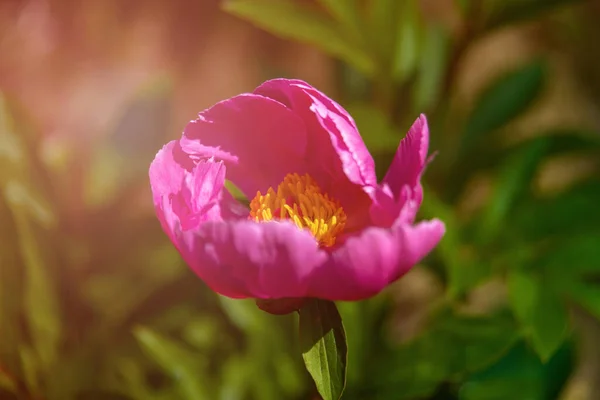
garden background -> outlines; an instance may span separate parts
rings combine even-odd
[[[421,112],[427,114],[431,132],[430,151],[438,153],[425,174],[425,201],[418,218],[438,217],[446,223],[447,233],[437,249],[409,274],[370,301],[338,304],[349,338],[348,384],[343,399],[597,400],[600,393],[600,2],[579,0],[103,0],[1,0],[0,9],[0,399],[151,399],[269,400],[318,398],[299,352],[295,316],[272,316],[259,310],[252,301],[235,301],[215,295],[184,265],[154,216],[148,178],[148,166],[162,143],[179,136],[186,123],[215,102],[252,89],[268,78],[285,77],[304,79],[342,104],[353,116],[382,174],[387,168],[401,138]]]

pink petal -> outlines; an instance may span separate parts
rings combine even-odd
[[[288,172],[304,173],[305,157],[307,149],[305,124],[296,114],[280,103],[271,99],[253,94],[243,94],[221,102],[199,114],[198,119],[189,123],[185,129],[181,143],[183,150],[196,158],[206,158],[213,157],[224,160],[228,167],[228,179],[235,183],[249,198],[253,198],[257,191],[265,192],[269,187],[276,187]]]
[[[311,281],[310,296],[324,299],[349,301],[365,299],[378,293],[392,282],[398,279],[430,252],[437,244],[444,234],[445,228],[443,223],[438,220],[432,220],[415,225],[399,224],[391,229],[375,228],[368,228],[359,235],[348,239],[343,245],[332,254],[330,262],[324,265],[316,271]]]
[[[157,216],[164,230],[172,241],[177,245],[181,231],[197,228],[199,224],[208,221],[221,219],[221,208],[230,210],[234,200],[230,196],[225,196],[224,184],[225,174],[225,167],[221,161],[207,160],[201,160],[194,164],[187,154],[183,152],[177,141],[171,141],[160,150],[151,164],[149,172],[151,188]]]
[[[182,256],[195,272],[203,280],[215,291],[229,297],[238,298],[252,297],[266,299],[290,297],[303,297],[307,295],[310,278],[315,268],[325,262],[327,256],[325,252],[319,249],[314,237],[306,231],[299,230],[294,224],[286,222],[277,222],[257,223],[250,221],[238,221],[216,222],[203,224],[198,230],[184,232],[180,249]]]
[[[419,181],[426,163],[429,144],[429,131],[427,121],[425,115],[421,114],[419,118],[414,122],[405,138],[401,141],[391,165],[382,182],[383,184],[387,184],[396,198],[400,196],[402,189],[405,185],[415,191],[414,198],[420,206],[422,198],[422,189]]]
[[[150,166],[149,173],[150,183],[154,198],[155,205],[161,196],[179,192],[183,181],[185,177],[193,168],[194,164],[182,150],[177,140],[172,140],[165,145],[158,152]]]
[[[307,128],[307,145],[310,150],[306,155],[307,170],[319,184],[323,190],[340,201],[350,216],[364,218],[361,211],[368,207],[368,199],[363,192],[365,186],[375,186],[377,182],[374,162],[363,141],[351,116],[337,103],[305,82],[299,80],[275,79],[262,84],[254,92],[274,99],[284,104],[302,118]],[[361,225],[357,222],[349,221],[349,225]]]

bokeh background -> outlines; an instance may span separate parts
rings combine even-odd
[[[214,102],[252,89],[266,79],[283,76],[303,79],[330,95],[351,112],[383,175],[400,140],[421,111],[428,115],[435,161],[427,168],[425,200],[419,218],[439,217],[447,223],[447,234],[435,252],[382,294],[366,302],[339,304],[349,338],[349,371],[345,399],[598,400],[600,394],[600,2],[575,0],[150,0],[0,0],[0,399],[137,399],[232,400],[319,399],[299,354],[294,316],[276,317],[259,311],[252,301],[234,301],[215,295],[186,268],[160,228],[152,209],[147,170],[157,150],[168,140],[178,137],[187,121]]]

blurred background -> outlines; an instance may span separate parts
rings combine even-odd
[[[222,99],[251,90],[269,77],[303,78],[342,104],[353,116],[383,176],[400,140],[421,111],[427,114],[431,129],[431,152],[438,152],[425,177],[426,192],[420,218],[439,217],[447,223],[447,234],[434,253],[381,295],[365,302],[339,304],[349,339],[349,371],[345,399],[595,400],[600,396],[600,2],[579,0],[103,0],[0,0],[0,399],[182,399],[186,400],[319,399],[299,354],[294,316],[276,317],[259,311],[252,301],[234,301],[215,295],[185,266],[163,232],[153,212],[147,170],[157,150],[205,108]]]

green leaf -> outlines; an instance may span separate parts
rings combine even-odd
[[[600,320],[600,286],[579,281],[577,282],[566,285],[565,290],[567,292],[567,296],[579,304],[597,319]]]
[[[318,10],[300,2],[289,0],[229,0],[224,3],[224,10],[241,18],[248,20],[257,26],[283,38],[294,40],[315,46],[326,52],[347,62],[365,74],[371,76],[375,73],[376,65],[369,55],[346,36],[342,34],[334,22]]]
[[[519,342],[501,359],[488,368],[473,375],[462,384],[459,390],[459,400],[504,400],[514,398],[524,400],[545,400],[556,399],[566,381],[572,372],[573,362],[573,349],[568,345],[563,346],[546,364],[541,363],[539,359],[523,342]]]
[[[492,200],[484,211],[483,220],[481,226],[481,234],[480,238],[484,242],[492,238],[496,233],[502,229],[502,222],[509,214],[516,203],[523,198],[530,188],[533,177],[541,161],[547,152],[549,145],[549,141],[546,137],[532,142],[531,141],[530,145],[511,155],[502,167],[496,179],[494,193]]]
[[[10,186],[5,191],[5,196],[13,214],[17,232],[19,236],[19,247],[25,268],[24,298],[23,303],[26,318],[31,335],[34,348],[41,368],[48,369],[52,367],[56,360],[58,347],[62,333],[60,310],[56,290],[36,239],[33,228],[14,192]]]
[[[421,216],[426,219],[435,218],[441,219],[446,225],[446,232],[435,251],[443,261],[447,276],[447,295],[451,298],[458,298],[485,278],[489,276],[490,272],[490,263],[482,263],[469,257],[467,252],[463,251],[464,247],[460,234],[461,224],[455,213],[453,208],[441,201],[433,190],[425,188],[427,195],[424,197],[420,212]]]
[[[398,19],[400,3],[396,0],[369,0],[365,6],[366,8],[365,12],[367,24],[367,30],[369,37],[369,44],[372,51],[376,55],[379,65],[387,67],[390,63],[393,53],[389,50],[394,48],[394,43]]]
[[[405,0],[401,6],[400,17],[396,30],[395,49],[392,64],[392,73],[393,79],[397,82],[403,82],[410,77],[417,67],[419,62],[421,32],[419,8],[416,0]]]
[[[487,10],[486,26],[490,29],[528,19],[536,18],[540,14],[551,10],[559,6],[565,6],[570,4],[574,4],[582,0],[485,0],[485,7]]]
[[[467,122],[461,144],[463,152],[469,150],[482,136],[503,126],[526,111],[538,97],[542,91],[546,77],[546,65],[544,61],[537,60],[506,73],[481,92],[475,103],[476,104]]]
[[[41,393],[40,372],[40,366],[38,362],[38,357],[34,349],[26,345],[21,345],[18,350],[21,362],[23,377],[29,391],[33,393]]]
[[[352,37],[359,41],[362,40],[361,33],[361,20],[360,18],[357,0],[318,0],[328,11]]]
[[[372,374],[371,383],[382,390],[377,398],[386,399],[390,398],[399,399],[430,398],[442,382],[452,380],[490,365],[504,355],[518,339],[515,322],[509,313],[500,312],[487,316],[474,316],[462,315],[451,310],[445,309],[433,316],[426,332],[414,340],[382,355]]]
[[[437,101],[441,92],[446,66],[448,60],[449,40],[449,35],[442,27],[433,25],[426,30],[421,47],[419,72],[414,89],[414,99],[413,110],[417,113],[431,108]]]
[[[179,391],[180,398],[189,400],[208,399],[215,398],[210,393],[203,378],[208,370],[207,361],[200,354],[194,353],[180,344],[145,327],[137,327],[134,331],[134,335],[142,347],[174,382]]]
[[[508,274],[508,290],[512,308],[519,319],[535,350],[545,363],[563,343],[567,337],[569,325],[567,310],[561,299],[551,286],[525,271],[513,270]]]
[[[585,232],[596,231],[600,225],[600,213],[596,212],[600,200],[600,182],[593,180],[578,185],[568,191],[547,199],[531,199],[520,206],[510,218],[515,230],[523,238],[527,240],[535,240],[553,236],[568,237],[575,234],[580,234]]]
[[[312,299],[307,301],[299,311],[299,322],[300,344],[305,366],[315,382],[318,391],[324,400],[336,400],[340,399],[345,387],[346,381],[347,349],[346,336],[340,315],[334,303],[330,301]]]

